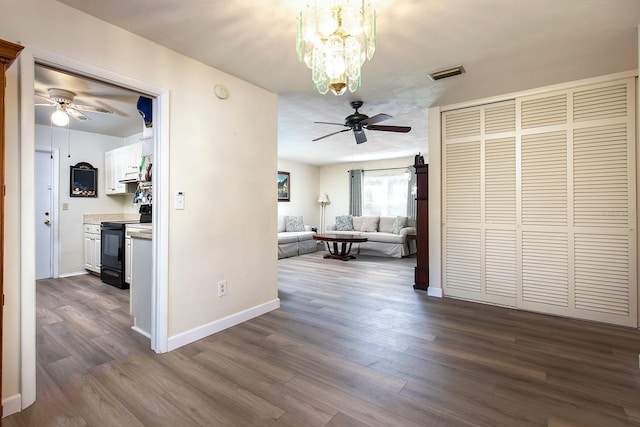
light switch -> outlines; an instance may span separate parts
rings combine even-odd
[[[178,192],[176,193],[175,202],[175,209],[178,210],[183,210],[185,207],[185,202],[184,193],[182,192]]]

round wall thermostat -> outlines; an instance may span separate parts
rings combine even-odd
[[[223,85],[216,85],[214,88],[215,95],[220,99],[226,99],[228,96],[228,92],[227,88]]]

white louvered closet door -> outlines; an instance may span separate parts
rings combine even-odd
[[[636,219],[635,86],[633,78],[533,96],[492,104],[443,113],[443,287],[446,295],[508,305],[529,310],[630,326],[638,326],[637,310]]]

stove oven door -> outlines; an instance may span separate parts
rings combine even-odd
[[[101,280],[104,282],[120,288],[126,288],[124,273],[124,257],[125,229],[124,224],[103,223],[101,227]]]

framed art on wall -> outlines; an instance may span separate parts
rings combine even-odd
[[[277,183],[278,201],[286,201],[286,202],[290,201],[290,173],[286,172],[278,171],[277,179]]]
[[[97,176],[98,170],[88,163],[84,162],[80,162],[74,166],[70,166],[70,197],[98,197],[97,188],[98,178]]]

